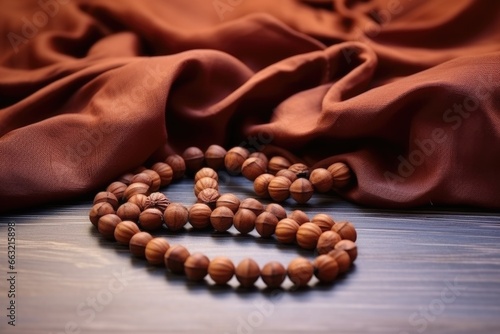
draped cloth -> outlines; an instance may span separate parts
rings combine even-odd
[[[239,145],[271,155],[276,153],[315,169],[341,160],[352,169],[354,184],[340,191],[341,197],[361,205],[389,208],[405,208],[426,205],[461,205],[500,209],[500,1],[492,0],[323,0],[109,0],[0,0],[0,212],[58,201],[96,192],[124,173],[195,145],[204,150],[212,143],[228,147]]]

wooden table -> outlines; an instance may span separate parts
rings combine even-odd
[[[296,206],[291,201],[286,203],[286,209],[303,208],[311,215],[325,211],[338,220],[349,220],[357,226],[359,254],[353,269],[333,285],[324,286],[311,283],[310,289],[298,290],[287,283],[283,290],[267,290],[260,279],[252,290],[238,289],[235,277],[226,288],[215,286],[209,277],[203,284],[187,283],[184,278],[167,273],[165,269],[148,266],[145,261],[132,258],[126,248],[102,238],[88,220],[91,198],[0,217],[1,309],[0,333],[9,333],[304,333],[500,333],[500,213],[471,210],[431,208],[407,211],[379,210],[359,207],[332,197],[316,195],[309,206]],[[239,236],[233,229],[230,235],[189,231],[178,234],[159,233],[168,237],[171,244],[182,243],[191,251],[201,251],[211,258],[217,255],[227,255],[236,262],[250,255],[261,265],[272,259],[287,263],[299,254],[313,259],[311,252],[297,251],[296,247],[279,245],[273,240],[262,240],[255,235]],[[192,181],[186,179],[163,190],[171,199],[189,205],[193,203]],[[230,177],[226,175],[221,186],[222,192],[234,192],[242,198],[252,196],[251,183],[239,177]],[[9,269],[7,247],[9,225],[15,225],[15,262],[13,270]],[[12,299],[15,303],[15,327],[8,324],[9,304]],[[15,286],[15,297],[9,296],[11,275]]]

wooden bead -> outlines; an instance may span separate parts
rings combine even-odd
[[[314,274],[318,279],[322,283],[331,283],[335,280],[338,275],[339,271],[339,267],[337,261],[330,256],[324,254],[319,256],[315,259],[313,263],[314,269]]]
[[[321,234],[318,240],[317,244],[316,249],[319,254],[326,254],[328,253],[335,248],[335,245],[342,240],[340,236],[340,235],[333,231],[326,231]]]
[[[233,218],[233,224],[236,229],[237,230],[242,234],[248,234],[254,229],[255,225],[256,216],[254,212],[250,210],[246,209],[239,209],[236,213]]]
[[[120,217],[115,214],[107,214],[99,218],[97,226],[99,231],[103,237],[109,240],[114,240],[114,232],[117,225],[122,221]]]
[[[335,249],[326,254],[336,260],[339,268],[339,273],[344,273],[348,271],[352,263],[348,253],[345,250],[341,249]]]
[[[118,224],[115,229],[114,233],[114,237],[117,242],[124,245],[129,245],[132,236],[140,232],[139,228],[135,222],[127,220],[124,220]]]
[[[254,190],[257,196],[265,198],[269,198],[270,197],[268,188],[271,181],[274,177],[272,174],[264,173],[259,176],[255,179],[253,184]]]
[[[143,258],[145,257],[145,250],[148,242],[152,240],[154,238],[147,232],[141,232],[134,234],[130,240],[129,245],[129,249],[132,255],[136,257]]]
[[[249,156],[249,151],[245,148],[237,146],[230,149],[225,155],[224,164],[228,173],[235,175],[240,173],[243,163]]]
[[[270,203],[265,207],[265,211],[268,212],[273,213],[271,214],[275,215],[278,220],[278,221],[283,219],[287,217],[287,214],[285,209],[280,205],[276,203]]]
[[[309,222],[301,224],[297,232],[297,237],[296,235],[298,245],[302,248],[311,250],[316,248],[319,238],[322,233],[321,229],[316,224]]]
[[[152,186],[153,182],[152,177],[147,173],[141,172],[134,175],[131,181],[131,184],[136,183],[143,183],[148,185],[149,186],[148,190],[150,191],[148,192],[152,192]]]
[[[289,170],[296,174],[297,177],[300,178],[308,178],[309,176],[309,167],[306,165],[302,163],[296,163],[289,166],[288,169]]]
[[[199,203],[203,203],[207,205],[211,208],[215,208],[216,203],[220,196],[218,190],[211,188],[207,188],[200,191],[200,192],[197,197],[197,202]]]
[[[249,158],[254,157],[259,159],[265,162],[266,169],[267,169],[268,161],[269,161],[266,155],[262,152],[252,152],[249,156]]]
[[[147,231],[154,231],[160,229],[163,224],[164,220],[163,218],[163,214],[159,209],[155,208],[148,208],[141,212],[139,216],[139,223],[142,228]]]
[[[263,212],[259,215],[258,215],[255,221],[255,228],[259,235],[264,238],[268,238],[270,237],[275,233],[276,227],[278,223],[278,218],[273,214],[269,212]]]
[[[222,195],[217,199],[216,203],[216,207],[224,206],[229,208],[234,214],[238,210],[241,203],[239,199],[236,195],[229,193],[227,193]]]
[[[268,166],[268,170],[271,174],[275,174],[279,171],[283,169],[287,169],[289,168],[291,164],[289,160],[281,156],[273,156],[269,161]]]
[[[299,228],[299,224],[294,220],[289,218],[286,218],[279,221],[276,227],[275,234],[278,241],[285,244],[289,244],[296,241],[296,235]]]
[[[307,214],[304,211],[300,210],[293,210],[288,216],[288,218],[290,218],[294,220],[300,225],[305,224],[303,223],[309,222],[311,221]]]
[[[165,225],[172,231],[178,231],[182,229],[187,223],[189,214],[188,209],[184,206],[178,203],[171,203],[167,208],[164,213],[164,217]]]
[[[211,278],[216,284],[221,285],[227,284],[235,274],[235,267],[232,261],[228,257],[220,256],[213,259],[210,263],[208,269],[208,273]]]
[[[184,274],[184,264],[187,259],[190,255],[190,253],[184,246],[180,245],[172,245],[166,252],[164,257],[164,261],[166,268],[175,274]]]
[[[142,172],[150,176],[151,180],[150,189],[151,192],[156,192],[160,189],[161,185],[161,178],[159,174],[155,171],[151,169],[147,169]]]
[[[210,220],[211,224],[216,231],[220,232],[224,232],[228,230],[233,224],[233,219],[234,215],[233,211],[229,208],[224,206],[220,206],[215,208],[212,212],[210,216]]]
[[[186,171],[191,174],[195,173],[203,167],[204,163],[204,154],[202,150],[197,147],[189,147],[185,149],[185,150],[182,154],[182,156],[185,162],[186,167]]]
[[[129,203],[131,203],[135,204],[139,207],[141,211],[145,209],[145,205],[147,198],[147,196],[143,194],[138,194],[131,196],[128,200]]]
[[[150,186],[147,184],[140,182],[134,182],[136,183],[131,183],[124,192],[123,197],[124,195],[124,199],[128,201],[133,195],[141,194],[147,196],[150,194]]]
[[[251,287],[255,284],[260,275],[260,269],[258,265],[254,260],[250,258],[246,258],[241,261],[237,266],[235,270],[235,275],[241,286],[246,288]]]
[[[311,220],[311,222],[317,225],[321,228],[322,232],[329,231],[331,230],[335,223],[334,221],[329,215],[320,213],[321,214],[316,214]]]
[[[277,176],[283,176],[287,178],[292,182],[293,182],[298,179],[297,174],[296,174],[292,171],[287,169],[283,169],[279,171],[274,175]]]
[[[145,202],[144,205],[144,209],[153,208],[155,208],[159,210],[163,213],[166,209],[170,203],[170,201],[163,193],[159,192],[154,192],[147,197]]]
[[[150,168],[153,170],[157,172],[160,177],[160,186],[163,187],[168,185],[172,182],[173,178],[173,170],[171,166],[164,162],[157,162]]]
[[[338,222],[332,226],[331,230],[336,232],[340,235],[342,239],[346,239],[355,242],[357,238],[357,232],[353,224],[349,222]]]
[[[297,203],[302,204],[307,203],[313,195],[314,191],[313,187],[309,180],[304,178],[299,178],[293,182],[289,188],[291,196]]]
[[[272,199],[277,202],[282,202],[286,200],[290,195],[290,191],[289,189],[292,183],[289,179],[283,176],[277,176],[272,179],[269,184],[268,188],[269,194]]]
[[[116,182],[112,182],[106,189],[107,192],[109,192],[113,193],[118,200],[122,199],[123,198],[123,194],[126,188],[127,188],[127,184],[124,183],[119,181],[114,181]]]
[[[212,212],[211,208],[207,205],[202,203],[195,203],[189,210],[188,216],[188,220],[191,225],[196,229],[202,229],[206,228],[210,226],[210,216]]]
[[[101,203],[94,204],[91,209],[89,213],[89,218],[92,224],[97,227],[98,223],[98,220],[103,216],[108,214],[112,214],[116,213],[115,210],[110,203],[106,202],[99,202]]]
[[[196,197],[198,196],[201,191],[205,189],[210,188],[217,190],[218,190],[218,182],[212,178],[208,177],[204,177],[202,178],[196,182],[194,189],[194,193]]]
[[[175,154],[167,157],[165,161],[172,169],[173,171],[173,180],[177,180],[182,178],[184,175],[186,171],[186,165],[184,159],[179,155]]]
[[[117,181],[121,182],[127,185],[128,186],[131,182],[131,180],[134,175],[133,173],[125,173],[119,177]]]
[[[218,145],[210,145],[207,149],[205,153],[205,161],[207,166],[215,170],[219,170],[223,168],[224,166],[224,159],[227,152],[224,148]]]
[[[208,167],[205,167],[196,172],[194,179],[195,184],[201,179],[205,177],[211,178],[218,182],[218,176],[217,172],[213,169]]]
[[[266,161],[264,161],[256,157],[248,157],[243,163],[241,168],[241,172],[243,176],[252,181],[253,181],[260,175],[264,174],[266,172],[267,164],[266,166]]]
[[[166,239],[162,238],[154,238],[146,244],[145,253],[145,257],[149,264],[158,266],[164,264],[164,257],[166,252],[170,246]]]
[[[243,200],[242,200],[240,204],[239,209],[247,209],[252,211],[257,216],[263,212],[264,208],[263,204],[259,201],[253,198],[247,198]]]
[[[333,178],[331,174],[327,169],[323,168],[315,168],[311,173],[309,177],[309,179],[311,182],[313,186],[316,191],[321,193],[325,193],[331,190],[333,185]]]
[[[119,207],[116,213],[122,220],[128,220],[136,222],[138,221],[141,210],[136,204],[130,202],[126,202]]]
[[[314,267],[310,261],[302,257],[298,257],[291,261],[288,266],[287,271],[287,275],[292,282],[296,287],[303,287],[307,286],[314,273]]]
[[[355,261],[357,257],[357,247],[356,243],[350,240],[344,239],[343,239],[335,245],[335,249],[341,249],[345,251],[346,251],[349,256],[350,257],[351,263]]]
[[[111,192],[107,191],[101,191],[95,195],[93,202],[93,205],[100,203],[105,202],[109,203],[114,209],[115,210],[118,208],[119,202],[115,195]]]
[[[269,288],[275,289],[280,287],[287,275],[286,268],[280,263],[276,261],[271,261],[264,266],[261,271],[261,277],[264,282],[267,286]]]
[[[186,260],[184,264],[184,269],[187,279],[194,282],[198,282],[203,280],[207,274],[210,261],[207,256],[201,253],[197,252],[190,255]]]
[[[339,189],[344,187],[348,185],[350,181],[351,177],[351,173],[349,168],[346,164],[341,162],[337,162],[329,166],[327,170],[331,173],[333,180],[333,188],[335,189]]]

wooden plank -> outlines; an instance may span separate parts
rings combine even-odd
[[[1,308],[4,312],[0,326],[1,333],[146,333],[180,332],[229,333],[423,333],[500,333],[500,231],[500,213],[461,209],[432,208],[398,211],[363,208],[330,196],[316,196],[310,205],[299,206],[287,201],[286,209],[304,208],[311,215],[322,212],[330,213],[335,219],[352,221],[358,229],[359,256],[352,271],[332,286],[315,286],[297,292],[288,282],[283,290],[267,291],[260,279],[255,289],[247,291],[238,288],[234,277],[229,287],[216,287],[208,277],[203,284],[192,284],[159,268],[148,266],[144,261],[131,258],[126,248],[103,239],[87,219],[90,199],[0,217],[0,269],[5,279],[1,280]],[[186,231],[179,234],[160,232],[173,243],[182,243],[192,251],[201,251],[210,256],[227,255],[236,262],[250,255],[261,265],[273,259],[286,263],[299,254],[313,259],[313,254],[257,237],[254,233],[246,237],[238,236],[234,229],[227,235]],[[16,222],[16,327],[9,326],[6,318],[8,302],[7,231],[9,222]],[[163,190],[171,199],[189,205],[193,203],[192,182],[186,179]],[[234,192],[242,198],[252,196],[251,183],[239,177],[227,177],[220,188],[225,192]]]

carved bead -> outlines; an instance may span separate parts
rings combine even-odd
[[[310,261],[302,257],[298,257],[290,262],[287,269],[287,274],[289,278],[295,286],[300,287],[305,287],[308,283],[312,277],[314,273],[314,267]]]
[[[357,238],[357,232],[353,224],[349,222],[339,222],[332,226],[331,230],[336,232],[340,235],[342,239],[346,239],[355,242]]]
[[[178,203],[171,203],[167,208],[164,213],[164,217],[165,225],[172,231],[177,231],[182,229],[187,223],[189,214],[188,209],[184,206]]]
[[[337,261],[330,256],[324,254],[319,256],[315,259],[313,263],[314,269],[314,274],[318,279],[322,283],[332,283],[338,275],[339,271],[339,267]]]
[[[133,236],[134,235],[140,232],[139,228],[136,223],[132,221],[124,220],[117,225],[114,232],[114,237],[117,242],[124,245],[129,245],[130,240]]]
[[[309,176],[309,167],[306,165],[302,163],[295,163],[288,167],[288,169],[296,174],[298,178],[308,178]]]
[[[256,195],[260,197],[266,198],[270,197],[268,188],[271,181],[274,177],[272,174],[264,173],[259,176],[254,180],[254,184],[253,184]]]
[[[299,224],[294,220],[289,218],[286,218],[279,221],[276,227],[275,234],[276,238],[279,242],[287,244],[292,243],[296,241],[296,235],[299,228]]]
[[[96,204],[94,204],[89,213],[89,218],[92,224],[97,227],[98,223],[98,220],[103,216],[109,214],[114,214],[115,210],[110,203],[106,202],[101,202]]]
[[[228,230],[233,224],[233,219],[234,215],[233,211],[229,208],[224,206],[220,206],[215,208],[212,212],[210,216],[210,220],[211,224],[216,231],[220,232],[224,232]]]
[[[267,168],[266,162],[256,157],[248,157],[243,163],[241,168],[241,172],[243,176],[252,181],[253,181],[260,175],[264,174],[266,171],[266,166]]]
[[[315,168],[311,173],[309,177],[309,179],[311,182],[315,190],[321,193],[325,193],[331,190],[333,185],[333,179],[332,175],[327,169],[323,168]]]
[[[280,263],[276,261],[272,261],[263,266],[261,273],[261,277],[265,284],[270,288],[274,289],[279,288],[285,279],[287,275],[286,268]]]
[[[321,214],[316,214],[311,220],[311,222],[319,226],[323,232],[331,230],[335,223],[334,221],[329,215],[320,213]]]
[[[150,168],[153,170],[157,172],[160,177],[160,186],[165,186],[169,185],[172,181],[173,177],[173,170],[170,165],[164,162],[157,162]]]
[[[164,256],[166,252],[170,246],[166,239],[162,238],[154,238],[146,244],[145,253],[145,257],[149,264],[158,266],[164,264]]]
[[[173,180],[177,180],[183,177],[186,171],[186,165],[184,159],[179,155],[175,154],[167,157],[165,161],[172,169],[173,171]]]
[[[164,257],[164,261],[166,268],[175,274],[184,274],[184,264],[187,259],[190,255],[190,253],[184,246],[180,245],[172,245],[166,252]]]
[[[223,168],[224,166],[224,159],[227,152],[224,148],[218,145],[210,145],[207,149],[205,153],[205,159],[207,166],[215,170],[219,170]]]
[[[163,193],[159,192],[157,192],[150,194],[146,199],[146,200],[144,204],[144,209],[152,208],[156,208],[162,212],[163,213],[170,203],[170,201]]]
[[[304,178],[299,178],[293,182],[289,188],[291,196],[297,203],[302,204],[307,203],[312,196],[314,192],[313,186],[312,185],[309,180],[308,180]]]
[[[342,188],[349,184],[351,177],[351,173],[349,167],[345,164],[341,162],[337,162],[329,166],[327,170],[331,173],[333,180],[333,188],[338,189]]]
[[[191,174],[193,174],[204,166],[204,154],[202,150],[197,147],[189,147],[185,149],[185,150],[182,154],[182,156],[185,162],[186,167],[186,171],[190,173]]]
[[[232,148],[226,153],[224,161],[225,166],[228,173],[233,174],[240,174],[243,163],[249,156],[249,151],[245,148],[237,146]]]
[[[233,224],[236,229],[242,234],[247,234],[253,230],[255,226],[256,215],[253,211],[246,209],[239,209],[236,213],[233,218]]]
[[[297,242],[299,246],[305,249],[315,249],[319,238],[322,233],[321,229],[316,224],[309,222],[301,224],[297,232]]]
[[[237,211],[241,203],[239,199],[236,195],[229,193],[227,193],[222,195],[217,199],[216,203],[216,207],[224,206],[229,208],[234,213]]]
[[[163,218],[163,214],[159,209],[155,208],[148,208],[141,212],[139,216],[139,223],[142,228],[147,231],[154,231],[160,229],[164,221]]]
[[[210,261],[207,256],[201,253],[197,252],[190,255],[186,260],[184,264],[184,269],[187,279],[191,281],[198,282],[203,280],[207,274]]]
[[[269,161],[268,166],[268,170],[271,174],[275,174],[279,171],[283,169],[287,169],[289,168],[291,164],[289,160],[281,156],[273,156]]]
[[[211,208],[215,208],[215,205],[220,196],[218,190],[211,188],[207,188],[200,191],[200,192],[197,197],[197,202],[199,203],[203,203],[207,205]]]
[[[260,275],[260,269],[258,265],[254,260],[250,258],[246,258],[241,261],[237,266],[235,270],[235,274],[237,279],[240,283],[241,286],[247,288],[253,286],[259,277]]]
[[[130,240],[129,245],[129,249],[132,255],[136,257],[143,258],[145,257],[145,250],[148,242],[152,240],[154,238],[147,232],[141,232],[134,234]]]
[[[208,274],[216,284],[221,285],[227,284],[231,279],[234,275],[235,271],[235,267],[232,261],[228,257],[220,256],[213,259],[210,263],[208,269]]]
[[[332,231],[327,231],[322,233],[318,240],[317,244],[316,249],[319,254],[326,254],[328,253],[335,248],[335,245],[342,240],[340,236],[336,232]]]
[[[210,216],[212,212],[211,208],[207,205],[202,203],[195,203],[189,210],[188,219],[190,224],[196,229],[203,229],[210,226]]]
[[[278,218],[273,214],[269,212],[263,212],[259,215],[258,215],[255,221],[255,228],[261,237],[266,238],[270,237],[275,233],[276,227],[278,223]]]
[[[289,189],[292,182],[287,178],[283,176],[277,176],[272,179],[269,184],[268,188],[269,194],[272,199],[277,202],[282,202],[286,200],[290,195],[290,193]]]

